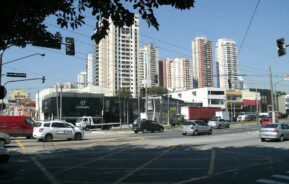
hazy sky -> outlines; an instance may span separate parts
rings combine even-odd
[[[141,45],[148,43],[155,43],[159,48],[159,59],[166,57],[186,57],[191,59],[191,41],[198,36],[204,36],[213,41],[213,53],[214,71],[215,69],[215,44],[218,38],[229,38],[236,41],[239,48],[258,0],[196,0],[195,8],[188,11],[180,11],[167,7],[163,7],[155,11],[160,24],[160,30],[156,31],[153,27],[149,28],[144,21],[140,21],[140,31]],[[289,72],[289,47],[287,50],[287,55],[280,58],[277,55],[276,39],[283,37],[289,42],[289,0],[261,0],[250,29],[247,36],[238,58],[239,66],[239,73],[249,75],[244,77],[249,86],[254,87],[250,83],[252,79],[261,88],[269,88],[268,66],[272,67],[275,82],[281,80],[283,75]],[[39,81],[16,83],[7,85],[8,89],[24,88],[34,95],[40,89],[51,86],[57,82],[63,82],[70,81],[76,84],[78,72],[85,70],[86,64],[86,54],[93,51],[93,41],[89,40],[95,23],[91,16],[86,19],[87,24],[75,31],[67,30],[61,30],[59,26],[51,26],[50,24],[55,25],[55,21],[51,18],[48,19],[49,27],[52,31],[60,31],[64,37],[74,37],[76,41],[76,56],[66,56],[64,48],[61,50],[47,49],[29,46],[24,49],[14,47],[8,50],[4,56],[4,62],[38,52],[43,52],[47,55],[44,57],[36,56],[3,66],[3,73],[10,72],[26,72],[29,78],[36,77],[46,76],[47,81],[44,85]],[[289,93],[289,81],[284,81],[278,88]],[[4,77],[4,82],[13,79]]]

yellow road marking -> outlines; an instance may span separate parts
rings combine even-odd
[[[16,140],[17,145],[22,149],[24,149],[25,148],[24,144],[23,144],[18,140]]]

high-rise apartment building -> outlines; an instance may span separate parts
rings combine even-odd
[[[212,50],[212,42],[204,37],[198,37],[193,41],[192,42],[192,62],[193,82],[193,87],[197,88],[197,87],[201,88],[206,87],[212,87],[214,86],[213,73]]]
[[[138,15],[135,15],[135,19],[133,25],[129,27],[125,26],[121,28],[115,26],[111,20],[109,20],[110,25],[109,28],[108,35],[97,44],[95,48],[95,53],[96,61],[98,65],[98,83],[100,87],[104,87],[109,88],[110,94],[116,95],[119,89],[123,88],[131,91],[133,98],[138,96],[139,81],[138,80],[138,70],[139,48],[139,20]]]
[[[153,44],[148,44],[146,45],[145,45],[140,48],[139,57],[139,81],[141,85],[142,80],[147,80],[148,82],[148,87],[155,86],[159,85],[158,84],[158,81],[156,84],[155,79],[156,75],[158,79],[159,73],[158,53],[158,51],[157,47]]]
[[[163,77],[162,76],[163,81],[163,86],[168,89],[171,88],[171,65],[172,59],[168,58],[164,58],[163,60],[162,58],[162,69],[163,73],[162,71]]]
[[[225,89],[239,89],[238,72],[237,53],[237,49],[236,42],[230,39],[219,39],[216,44],[216,57],[217,75],[218,79],[217,84],[218,82],[218,87]]]
[[[171,72],[170,70],[171,78],[171,86],[170,86],[172,90],[176,90],[177,91],[189,89],[192,87],[191,67],[191,63],[189,59],[183,58],[176,58],[170,63],[171,67],[170,65]]]
[[[85,71],[83,71],[78,74],[77,85],[79,89],[87,87],[87,72]]]
[[[96,86],[98,85],[97,80],[98,82],[98,63],[96,62],[96,58],[92,56],[94,55],[90,53],[87,56],[87,86]]]
[[[164,86],[163,79],[164,75],[163,77],[163,64],[162,60],[157,61],[159,62],[159,76],[158,74],[159,78],[159,86]]]

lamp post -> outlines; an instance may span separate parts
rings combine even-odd
[[[46,55],[43,53],[36,53],[32,54],[22,57],[21,57],[17,59],[11,60],[3,63],[2,57],[3,59],[3,53],[1,53],[0,56],[0,86],[2,82],[2,66],[10,63],[24,59],[35,56],[35,55],[39,55],[43,57]]]

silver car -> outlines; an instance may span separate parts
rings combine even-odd
[[[216,118],[212,119],[212,120],[208,122],[208,125],[212,127],[213,128],[229,128],[230,126],[230,122],[223,119],[219,119]]]
[[[282,142],[286,139],[289,139],[289,126],[287,124],[283,123],[270,123],[272,124],[267,124],[263,126],[260,130],[259,134],[262,142],[266,141],[266,139],[275,140],[280,140],[278,141]]]
[[[8,134],[1,132],[0,133],[0,147],[4,147],[6,144],[10,144],[11,142],[10,136]]]
[[[211,135],[212,133],[212,128],[205,123],[204,121],[200,120],[187,120],[183,122],[182,129],[182,134],[185,135],[193,135],[197,136],[199,134],[207,134]]]

